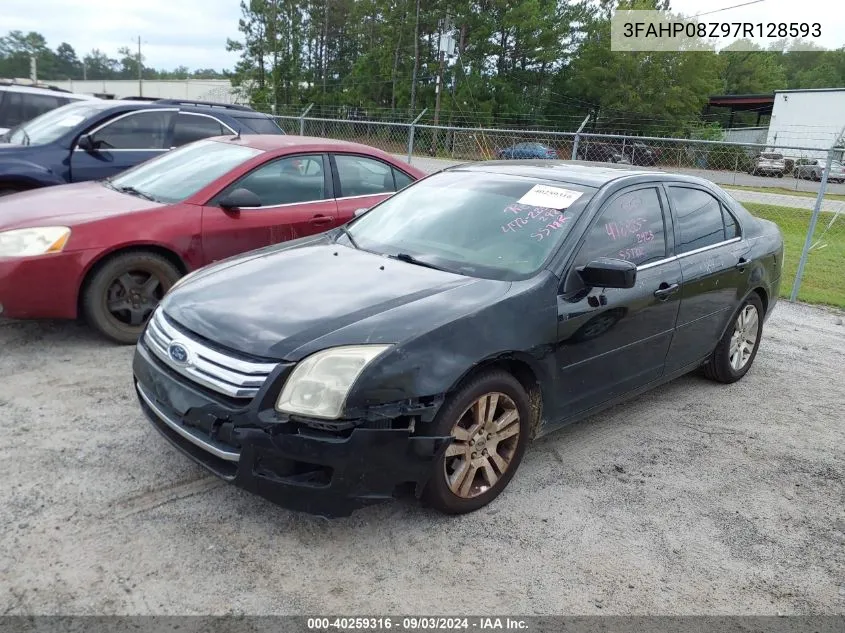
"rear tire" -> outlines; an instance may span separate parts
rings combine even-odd
[[[149,252],[137,251],[117,255],[101,266],[88,281],[83,292],[82,301],[83,312],[89,324],[105,337],[121,344],[132,344],[136,343],[149,317],[162,297],[182,275],[181,271],[163,256]]]
[[[523,457],[529,436],[532,411],[526,391],[512,375],[499,369],[480,374],[468,382],[444,404],[427,432],[439,436],[453,435],[453,442],[447,449],[446,454],[434,463],[432,472],[423,494],[423,500],[432,507],[446,514],[461,514],[474,511],[488,504],[502,492],[514,475]]]
[[[762,301],[757,293],[752,293],[743,303],[732,319],[731,323],[711,356],[703,366],[706,378],[727,384],[740,380],[749,370],[756,356],[762,335],[764,315]]]

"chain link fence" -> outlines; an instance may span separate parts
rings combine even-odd
[[[839,217],[845,213],[845,170],[841,163],[845,150],[813,147],[778,146],[711,140],[649,137],[555,131],[439,126],[419,123],[425,111],[410,123],[361,118],[362,114],[354,109],[343,118],[307,116],[308,110],[298,115],[286,114],[275,117],[287,133],[344,140],[373,146],[395,155],[429,173],[460,162],[489,160],[556,159],[624,168],[661,170],[700,176],[720,185],[754,214],[778,223],[785,237],[786,255],[781,292],[786,298],[845,307],[845,218]]]

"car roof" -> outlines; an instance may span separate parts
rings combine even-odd
[[[715,186],[711,181],[695,176],[655,170],[645,170],[625,165],[613,166],[600,166],[579,161],[553,160],[543,160],[522,160],[488,161],[462,164],[447,168],[448,171],[473,171],[521,176],[541,180],[564,182],[587,187],[599,188],[613,181],[622,179],[637,180],[658,180],[696,184],[703,184],[709,187]]]
[[[189,112],[208,113],[236,118],[268,118],[268,115],[252,110],[228,109],[222,104],[216,106],[211,104],[181,103],[153,101],[125,99],[123,100],[116,99],[112,100],[98,100],[97,108],[101,110],[112,108],[118,108],[128,110],[173,109]]]
[[[320,152],[344,150],[373,154],[385,155],[384,151],[363,144],[333,139],[306,136],[266,134],[262,135],[254,134],[244,134],[239,137],[227,136],[214,138],[215,141],[241,145],[264,151],[272,151],[289,148]]]
[[[90,95],[81,94],[59,89],[47,87],[33,86],[14,84],[8,84],[0,82],[0,91],[6,91],[33,94],[37,94],[53,96],[76,100],[99,100],[95,97]]]

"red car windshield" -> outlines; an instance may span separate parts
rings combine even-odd
[[[181,202],[233,169],[261,153],[261,151],[253,148],[210,140],[203,140],[185,146],[143,163],[117,176],[109,181],[109,185],[119,190],[125,189],[157,201],[169,203]]]

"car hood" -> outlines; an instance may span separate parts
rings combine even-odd
[[[282,360],[297,360],[311,352],[336,345],[399,343],[488,304],[506,292],[511,283],[473,278],[414,265],[332,243],[323,239],[298,246],[264,250],[204,269],[168,294],[162,304],[165,315],[177,324],[204,338],[227,348],[257,357]]]
[[[57,225],[72,226],[115,215],[163,206],[136,196],[121,193],[96,182],[85,182],[75,184],[52,186],[14,194],[0,198],[0,230],[15,228]]]

